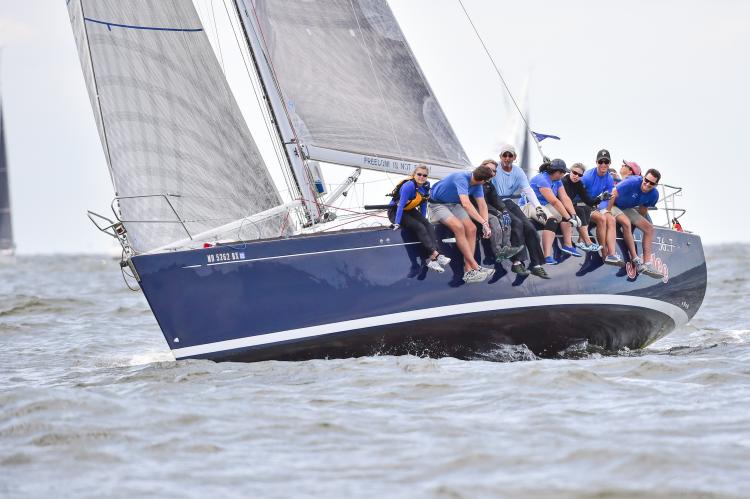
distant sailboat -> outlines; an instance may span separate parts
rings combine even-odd
[[[517,277],[499,264],[494,279],[480,285],[463,285],[461,255],[441,227],[442,251],[453,258],[453,267],[442,274],[429,274],[418,264],[425,254],[409,232],[395,232],[383,226],[351,229],[330,224],[332,204],[357,178],[361,169],[407,175],[417,163],[426,163],[435,179],[472,167],[385,0],[234,0],[237,35],[252,59],[247,63],[262,86],[262,100],[292,200],[284,202],[244,121],[191,1],[71,0],[67,5],[94,114],[115,190],[114,221],[101,227],[123,243],[123,265],[139,283],[175,357],[226,360],[300,359],[367,355],[375,353],[449,355],[466,358],[496,349],[499,343],[524,343],[537,353],[554,353],[582,340],[609,349],[642,347],[687,322],[699,309],[706,287],[706,267],[699,236],[657,228],[655,256],[667,276],[660,281],[638,275],[631,269],[611,269],[593,252],[579,262],[561,255],[549,281]],[[356,168],[346,184],[326,196],[317,161]]]
[[[4,121],[2,102],[2,97],[0,94],[0,256],[6,256],[13,255],[15,251],[15,246],[13,236],[10,203],[10,196],[8,176],[8,166],[6,149]]]

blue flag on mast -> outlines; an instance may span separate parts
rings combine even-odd
[[[554,135],[548,134],[536,133],[538,132],[531,131],[531,132],[534,136],[538,142],[540,142],[547,138],[555,139],[556,140],[560,140],[560,137]]]

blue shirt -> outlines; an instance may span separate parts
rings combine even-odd
[[[609,172],[606,172],[603,176],[599,176],[598,173],[597,168],[592,168],[584,172],[584,174],[581,181],[585,187],[587,192],[591,197],[595,197],[606,191],[611,193],[614,186],[614,180]],[[601,209],[605,209],[609,201],[602,201],[598,208]]]
[[[424,198],[430,192],[430,184],[427,182],[417,188],[416,186],[416,182],[410,180],[403,183],[399,190],[399,199],[396,213],[394,217],[394,224],[400,224],[403,215],[404,207],[411,201],[415,199],[417,190]],[[423,216],[427,216],[427,210],[426,201],[420,204],[419,208]],[[390,205],[394,205],[396,204],[395,200],[391,200]]]
[[[655,188],[646,194],[641,190],[642,178],[641,176],[632,175],[619,182],[616,188],[617,192],[617,197],[615,201],[615,205],[622,210],[642,206],[651,207],[655,206],[659,198],[659,191]]]
[[[432,190],[431,199],[439,203],[460,204],[459,194],[474,196],[476,198],[483,198],[484,194],[482,184],[470,185],[470,181],[472,177],[472,172],[465,171],[460,171],[447,176],[435,184]]]
[[[498,165],[496,174],[491,181],[495,187],[500,198],[508,198],[522,189],[529,187],[529,182],[525,174],[521,168],[514,164],[512,166],[511,172],[505,172],[500,165]]]
[[[555,197],[556,197],[560,188],[562,188],[562,180],[553,181],[547,172],[537,174],[531,179],[530,184],[531,187],[534,191],[542,207],[550,203],[546,199],[540,192],[540,188],[548,188],[552,190]],[[521,204],[526,204],[526,200],[524,199]]]

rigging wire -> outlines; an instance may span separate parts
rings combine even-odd
[[[223,56],[220,38],[219,36],[219,32],[217,27],[215,11],[214,6],[214,0],[210,0],[212,17],[213,19],[214,29],[217,41],[217,46],[218,46],[221,64],[222,71],[226,74]]]
[[[260,96],[253,73],[250,68],[248,63],[237,33],[237,29],[232,21],[232,17],[230,13],[225,0],[222,1],[239,50],[257,103],[264,118],[263,121],[265,125],[273,146],[277,161],[280,166],[286,163],[284,154],[281,149],[278,138],[271,126],[271,121],[270,112],[265,105]],[[280,167],[281,171],[290,196],[293,200],[297,195],[302,196],[297,191],[297,186],[290,177],[290,173],[287,168]]]
[[[318,199],[314,191],[314,181],[311,170],[305,157],[301,147],[301,142],[288,109],[275,67],[271,58],[269,49],[256,8],[254,2],[251,2],[253,15],[257,24],[260,36],[259,40],[262,44],[271,74],[272,78],[282,104],[283,110],[291,130],[295,146],[300,158],[302,159],[303,173],[307,178],[307,186],[313,198],[310,203],[303,197],[301,184],[299,187],[301,200],[304,202],[304,206],[309,210],[308,204],[314,205],[318,212],[318,216],[322,217],[323,213]],[[310,216],[310,220],[314,226],[316,222],[315,216]]]
[[[457,0],[466,17],[483,48],[497,74],[505,88],[510,98],[524,123],[527,132],[533,139],[540,154],[544,157],[540,142],[531,130],[524,114],[521,110],[493,58],[484,41],[464,5],[462,0]]]

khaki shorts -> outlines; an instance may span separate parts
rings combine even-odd
[[[624,210],[621,209],[616,206],[612,206],[612,215],[616,217],[623,214],[628,218],[631,224],[635,224],[641,220],[645,220],[645,219],[636,208],[628,208]]]
[[[549,205],[544,205],[540,207],[545,213],[548,219],[554,219],[561,223],[563,217],[560,214],[553,206]],[[521,207],[524,214],[529,218],[540,223],[541,224],[546,223],[542,221],[537,217],[536,209],[533,205],[529,203],[524,205]]]
[[[429,203],[430,222],[435,223],[439,223],[451,217],[455,217],[462,221],[470,217],[461,204],[447,204]]]

